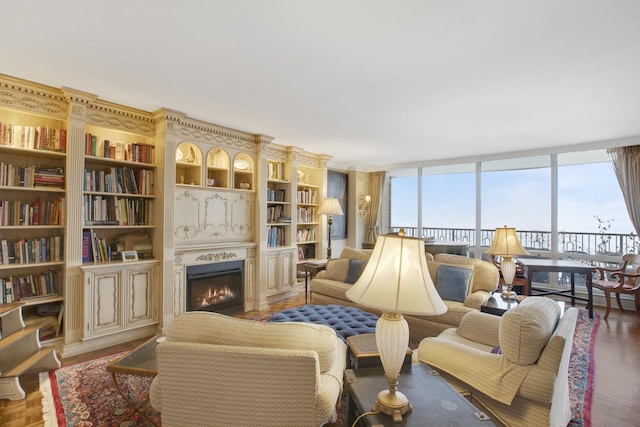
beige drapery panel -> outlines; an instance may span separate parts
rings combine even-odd
[[[637,235],[640,235],[640,145],[612,148],[607,150],[613,162],[616,175],[622,191],[631,221],[634,226]]]
[[[365,224],[366,228],[365,243],[370,243],[372,244],[376,242],[379,231],[379,215],[383,193],[382,193],[384,180],[385,178],[386,172],[371,172],[369,175],[369,194],[371,197],[371,202],[368,211],[365,216]]]

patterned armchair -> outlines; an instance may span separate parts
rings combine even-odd
[[[437,337],[425,338],[419,345],[418,358],[438,370],[458,391],[470,396],[473,403],[487,412],[497,424],[508,426],[541,426],[566,427],[571,418],[568,385],[568,369],[578,311],[577,307],[571,308],[562,315],[558,303],[546,297],[528,297],[502,317],[480,312],[471,312],[462,319],[459,327],[446,330]]]
[[[336,418],[335,407],[341,392],[346,361],[346,346],[330,327],[306,323],[271,323],[240,319],[207,312],[188,312],[177,317],[168,328],[165,341],[159,344],[157,350],[157,375],[152,384],[150,394],[152,407],[161,412],[163,426],[227,426],[260,427],[267,426],[316,427]]]

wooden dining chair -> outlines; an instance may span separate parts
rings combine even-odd
[[[611,293],[615,293],[616,299],[620,310],[624,313],[620,298],[620,294],[630,294],[634,295],[636,312],[640,315],[640,255],[636,254],[625,254],[622,258],[622,265],[617,268],[611,268],[597,267],[594,271],[598,272],[600,276],[592,281],[593,287],[603,291],[606,299],[606,312],[603,319],[607,319],[611,308]]]

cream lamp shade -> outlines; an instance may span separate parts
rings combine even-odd
[[[378,237],[373,252],[361,276],[345,294],[349,299],[363,306],[383,311],[376,325],[376,343],[389,387],[379,393],[372,409],[392,416],[395,422],[401,422],[403,414],[413,409],[405,395],[398,390],[398,379],[409,341],[409,330],[408,325],[402,314],[423,315],[436,315],[445,313],[448,309],[436,291],[427,267],[424,244],[421,239],[405,237],[402,232],[398,235],[382,235]]]
[[[424,252],[424,243],[421,239],[392,235],[381,235],[376,242],[373,252],[362,274],[353,286],[345,294],[350,300],[371,308],[398,313],[416,315],[437,315],[446,312],[447,308],[437,292],[429,273]]]
[[[515,277],[516,267],[515,263],[511,257],[521,255],[527,255],[528,253],[521,244],[517,235],[516,229],[505,225],[504,227],[496,228],[494,238],[486,253],[490,255],[503,257],[500,265],[504,281],[507,286],[507,290],[501,294],[508,299],[515,298],[516,293],[511,290],[511,286]]]
[[[335,215],[342,215],[344,214],[337,198],[329,197],[330,198],[325,198],[322,202],[318,211],[318,214]]]

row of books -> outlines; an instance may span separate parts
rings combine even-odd
[[[51,295],[58,295],[58,290],[62,288],[62,272],[57,270],[50,270],[42,273],[5,277],[0,277],[0,289],[2,289],[2,303],[9,303],[19,301],[24,299],[41,297]]]
[[[297,210],[297,222],[300,223],[304,223],[315,222],[315,208],[311,207],[298,207]]]
[[[40,126],[29,126],[0,122],[0,145],[27,149],[44,150],[66,152],[67,136],[66,129],[59,129]]]
[[[267,222],[271,223],[278,222],[285,222],[285,217],[284,206],[280,205],[270,206],[267,209]],[[290,218],[289,221],[290,223]]]
[[[98,225],[119,225],[123,226],[140,225],[153,225],[153,200],[121,197],[115,196],[87,195],[83,195],[83,208],[84,222],[85,226]]]
[[[32,166],[26,167],[0,162],[0,186],[29,187],[39,187],[64,188],[64,168],[60,167],[44,165]]]
[[[284,163],[280,162],[269,161],[268,164],[268,179],[275,180],[284,180]]]
[[[267,247],[271,247],[284,246],[285,244],[285,228],[281,227],[271,226],[267,226]]]
[[[284,202],[285,200],[285,194],[286,194],[284,189],[267,189],[267,201]]]
[[[62,240],[60,236],[51,236],[32,239],[22,239],[13,241],[3,240],[0,241],[0,259],[2,264],[21,264],[51,262],[58,262],[62,260],[63,249],[62,244]]]
[[[64,225],[65,199],[59,196],[56,200],[48,200],[44,198],[40,198],[30,203],[24,202],[17,200],[0,200],[0,226],[46,225]]]
[[[311,227],[307,228],[297,230],[296,236],[296,240],[298,243],[316,241],[316,233],[315,228]]]
[[[113,159],[150,164],[154,164],[155,160],[155,146],[141,142],[127,143],[120,141],[111,141],[90,133],[85,133],[85,154],[88,155]]]
[[[128,167],[114,167],[107,170],[89,170],[85,169],[85,176],[84,187],[85,191],[93,191],[115,193],[133,194],[150,195],[154,195],[154,171],[146,169],[136,169]]]
[[[313,189],[301,189],[297,191],[297,203],[312,204],[316,204],[318,203],[317,198],[317,191]]]

